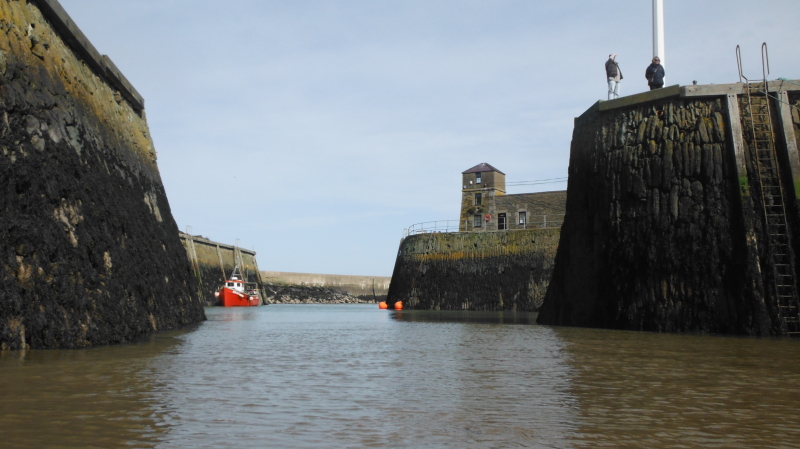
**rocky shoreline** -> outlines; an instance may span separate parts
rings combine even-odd
[[[266,304],[365,304],[376,302],[371,298],[357,297],[335,289],[313,286],[283,285],[279,284],[263,283],[262,295]]]

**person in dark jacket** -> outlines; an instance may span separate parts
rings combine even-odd
[[[664,83],[665,72],[664,68],[660,63],[660,57],[654,57],[650,66],[646,70],[645,76],[647,80],[651,90],[662,88]]]
[[[607,75],[608,87],[608,100],[619,98],[619,85],[622,79],[622,73],[618,63],[615,60],[617,55],[612,53],[609,58],[605,65]]]

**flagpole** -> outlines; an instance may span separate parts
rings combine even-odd
[[[653,57],[659,57],[662,66],[665,66],[664,37],[663,0],[653,0]]]

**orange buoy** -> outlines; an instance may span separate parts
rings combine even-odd
[[[403,308],[403,306],[402,301],[397,301],[396,303],[395,301],[394,308],[396,310],[402,310]]]
[[[388,309],[388,306],[386,302],[379,302],[379,304],[378,304],[380,309]]]

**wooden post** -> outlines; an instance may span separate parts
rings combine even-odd
[[[793,201],[800,199],[800,157],[798,153],[798,147],[793,125],[788,95],[786,91],[780,91],[778,94],[778,108],[780,128],[775,131],[781,130],[783,139],[780,143],[784,145],[776,145],[776,148],[785,148],[790,167],[792,190],[794,196]]]
[[[746,157],[744,151],[744,141],[739,108],[738,99],[736,94],[728,94],[726,100],[729,121],[728,128],[731,134],[734,153],[736,174],[741,198],[750,196],[749,186],[749,182],[747,178],[746,162]]]
[[[224,267],[223,259],[222,257],[220,248],[218,244],[217,243],[216,247],[220,265],[220,268],[222,273],[222,277],[223,283],[225,282],[226,278]]]

